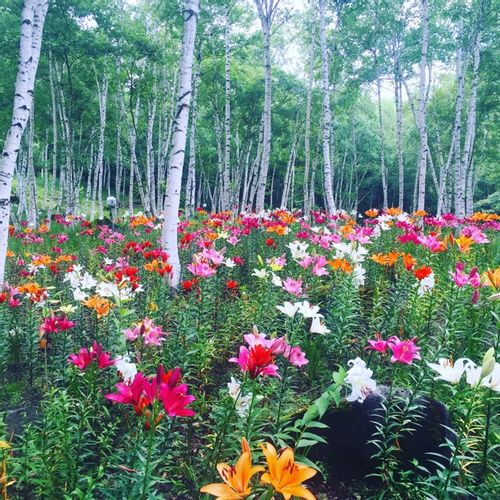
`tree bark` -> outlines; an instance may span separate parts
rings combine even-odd
[[[279,0],[254,0],[256,5],[261,23],[263,38],[264,87],[263,127],[263,135],[262,154],[257,189],[255,207],[257,211],[264,209],[267,180],[270,159],[271,145],[271,117],[272,95],[272,77],[271,54],[270,48],[271,42],[271,29],[273,19]]]
[[[429,13],[428,0],[421,0],[420,6],[420,10],[422,33],[422,42],[420,66],[419,84],[418,119],[420,143],[420,148],[418,166],[418,189],[417,210],[425,210],[426,181],[428,150],[426,119],[426,104],[427,100],[426,91],[426,79],[427,61],[429,42]]]
[[[196,137],[197,115],[197,101],[199,85],[201,60],[197,62],[193,78],[193,93],[191,105],[191,119],[189,141],[189,149],[188,174],[186,184],[185,209],[185,217],[190,218],[195,209],[196,187]]]
[[[310,48],[308,71],[307,97],[306,100],[306,111],[305,134],[304,138],[305,156],[303,190],[303,204],[304,216],[306,220],[309,220],[311,208],[309,190],[309,174],[311,159],[311,149],[310,145],[311,137],[311,121],[312,99],[312,91],[314,76],[314,41],[311,41]]]
[[[437,207],[437,215],[440,216],[443,208],[443,200],[449,173],[452,163],[455,165],[455,172],[460,172],[461,140],[460,141],[461,133],[462,109],[464,94],[464,88],[465,80],[464,75],[467,64],[464,65],[462,61],[462,49],[463,19],[460,19],[458,23],[457,45],[456,54],[456,75],[457,93],[455,101],[455,116],[450,147],[447,160],[440,173]]]
[[[382,185],[383,197],[383,207],[385,211],[388,207],[388,189],[387,170],[385,162],[385,139],[383,117],[382,113],[381,96],[381,87],[378,63],[376,60],[376,71],[377,75],[376,80],[377,95],[378,111],[379,133],[380,149],[380,165]]]
[[[57,178],[57,150],[58,142],[57,119],[57,106],[55,90],[55,83],[54,70],[51,50],[49,48],[49,77],[51,100],[52,130],[52,169],[50,194],[47,217],[50,225],[51,221],[52,211],[54,207],[55,194],[55,190]]]
[[[170,284],[175,290],[180,283],[181,269],[178,249],[177,232],[179,217],[178,212],[179,210],[183,168],[192,89],[192,72],[197,20],[199,12],[199,0],[186,0],[184,12],[184,28],[181,59],[180,64],[180,79],[172,145],[172,154],[169,166],[162,233],[162,246],[169,256],[169,262],[172,266],[172,272],[170,278]]]
[[[21,31],[18,69],[16,81],[11,125],[7,133],[0,164],[0,286],[4,281],[6,255],[7,251],[9,222],[11,206],[10,201],[13,175],[22,139],[30,113],[34,92],[35,78],[39,61],[42,39],[43,28],[48,8],[48,0],[25,0],[22,11]]]
[[[396,145],[398,164],[398,206],[402,211],[404,208],[404,169],[403,146],[403,136],[402,132],[403,128],[403,115],[402,92],[402,87],[400,74],[399,61],[397,61],[394,81],[395,89],[396,124]]]
[[[330,149],[331,129],[330,91],[329,76],[329,67],[326,40],[325,13],[325,0],[319,0],[320,16],[320,39],[321,47],[322,69],[323,103],[323,157],[324,183],[326,206],[327,211],[331,213],[335,212],[336,208],[333,195],[333,174],[332,170]]]
[[[95,174],[93,180],[93,190],[95,194],[97,187],[98,180],[100,183],[99,190],[102,194],[102,183],[100,180],[102,176],[104,154],[105,138],[106,116],[108,85],[108,79],[106,74],[103,75],[102,84],[100,84],[96,73],[96,83],[98,92],[99,112],[100,122],[99,131],[98,146],[97,159],[95,167]],[[93,198],[90,216],[90,220],[93,220],[95,216],[95,198]],[[102,195],[99,205],[99,219],[103,219]]]
[[[473,52],[473,70],[471,87],[464,145],[462,157],[460,164],[459,181],[459,191],[455,190],[455,215],[460,218],[472,214],[472,198],[467,205],[467,198],[468,193],[467,184],[467,180],[470,176],[470,189],[472,190],[474,185],[473,180],[473,172],[472,163],[476,126],[477,102],[477,92],[479,80],[480,49],[481,45],[481,32],[478,27],[474,41]],[[481,3],[481,9],[478,23],[481,23],[483,3]]]
[[[230,27],[229,8],[226,8],[225,18],[225,32],[224,36],[225,58],[225,100],[224,123],[224,164],[223,179],[222,206],[222,210],[228,210],[232,199],[231,190],[232,192],[230,179],[231,171],[231,86],[230,71],[231,57],[230,34]]]

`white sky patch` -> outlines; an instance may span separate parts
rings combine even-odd
[[[92,14],[83,17],[79,17],[75,16],[70,10],[70,15],[75,21],[78,25],[80,29],[87,31],[93,30],[97,28],[98,25],[97,22]]]

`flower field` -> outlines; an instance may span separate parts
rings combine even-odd
[[[178,290],[169,288],[170,258],[160,247],[161,222],[139,215],[108,225],[58,215],[35,230],[11,228],[6,281],[0,293],[0,489],[4,498],[222,498],[325,498],[496,498],[499,490],[499,420],[500,365],[498,358],[500,285],[498,215],[477,213],[467,219],[371,209],[356,220],[344,212],[332,217],[316,211],[309,222],[283,209],[259,214],[208,214],[201,209],[178,226],[183,279]]]

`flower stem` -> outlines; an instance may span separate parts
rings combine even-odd
[[[253,408],[254,408],[254,404],[256,397],[256,385],[255,383],[252,392],[252,396],[248,414],[246,426],[245,437],[248,441],[251,428]]]
[[[285,388],[286,381],[288,368],[289,368],[289,364],[288,362],[285,366],[283,373],[283,376],[280,389],[278,407],[277,411],[276,424],[276,432],[277,434],[280,430],[280,422],[282,407],[283,400],[283,396]]]
[[[150,470],[150,464],[154,439],[154,428],[152,427],[147,431],[149,432],[148,447],[145,467],[141,498],[143,500],[147,500],[148,496],[147,492],[148,488]]]

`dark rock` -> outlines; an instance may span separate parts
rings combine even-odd
[[[362,480],[377,470],[377,459],[373,458],[378,449],[371,441],[378,439],[376,424],[383,422],[384,416],[383,401],[386,406],[388,401],[380,394],[367,396],[363,403],[356,402],[342,407],[329,409],[323,417],[321,421],[330,427],[322,430],[314,429],[315,433],[324,437],[328,444],[320,444],[312,447],[309,458],[325,465],[329,472],[329,476],[332,481]],[[412,404],[416,407],[405,414],[407,422],[400,430],[397,443],[392,443],[400,448],[395,452],[398,463],[398,472],[412,470],[421,475],[426,474],[421,469],[417,470],[414,461],[426,468],[432,474],[437,468],[436,462],[447,465],[451,454],[448,446],[444,446],[447,439],[454,441],[451,418],[446,407],[440,402],[428,397],[419,397]],[[395,395],[394,412],[406,411],[404,398]]]

